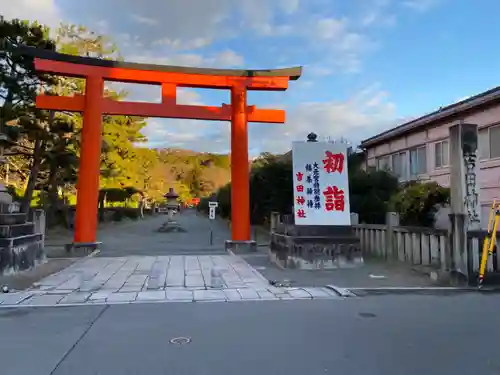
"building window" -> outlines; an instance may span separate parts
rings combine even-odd
[[[391,169],[390,162],[390,157],[388,156],[385,156],[377,158],[377,169],[380,170],[389,170]]]
[[[500,156],[500,126],[496,126],[494,127],[490,127],[489,130],[489,144],[490,158],[499,158]]]
[[[421,147],[418,147],[410,150],[410,173],[412,177],[419,176],[417,175],[425,174],[427,171],[426,148],[426,145]]]
[[[483,129],[479,130],[478,134],[479,140],[479,147],[480,159],[487,159],[500,158],[500,125],[498,125]]]
[[[449,165],[449,143],[447,140],[445,141],[438,142],[434,144],[435,164],[435,168],[439,168],[444,167]]]
[[[406,179],[407,175],[406,171],[407,167],[406,152],[399,152],[401,153],[396,153],[392,155],[392,171],[394,175],[401,179]]]
[[[478,131],[478,146],[479,150],[480,160],[489,159],[490,150],[489,139],[489,130],[487,127],[486,129],[482,129]]]

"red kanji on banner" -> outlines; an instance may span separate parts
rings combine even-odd
[[[297,180],[297,181],[301,182],[303,178],[303,173],[299,172],[296,174]]]
[[[304,186],[302,185],[297,185],[296,190],[298,190],[296,191],[300,193],[304,192]]]
[[[343,189],[340,189],[337,187],[328,186],[323,192],[325,199],[325,211],[341,211],[343,212],[345,208],[344,193]]]
[[[302,218],[306,218],[306,214],[304,210],[302,209],[298,209],[297,212],[297,217]]]
[[[305,198],[302,196],[298,196],[296,199],[297,203],[300,205],[304,205],[305,203]]]
[[[344,163],[344,154],[341,153],[335,154],[329,151],[325,152],[326,159],[323,160],[324,168],[327,173],[332,173],[337,171],[342,174]]]

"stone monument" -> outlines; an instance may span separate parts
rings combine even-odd
[[[464,278],[468,278],[470,282],[476,279],[476,275],[469,274],[468,267],[470,251],[467,236],[468,231],[481,230],[481,215],[479,175],[478,134],[478,125],[461,122],[449,127],[450,151],[450,190],[451,194],[450,205],[450,224],[452,229],[449,247],[445,257],[446,268],[451,272],[450,276],[457,278],[462,282]]]
[[[353,231],[350,210],[347,171],[347,146],[341,143],[318,142],[316,133],[309,133],[306,142],[294,142],[292,149],[294,192],[294,199],[291,203],[294,214],[289,216],[283,221],[276,217],[272,219],[274,229],[271,235],[270,252],[270,260],[286,268],[316,269],[349,268],[361,266],[363,262],[359,239]]]

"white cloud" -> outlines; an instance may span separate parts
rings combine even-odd
[[[298,11],[298,10],[300,6],[300,0],[279,0],[279,7],[280,5],[282,11],[287,14],[292,14]]]
[[[335,138],[344,137],[356,143],[363,139],[379,132],[393,124],[395,117],[395,108],[394,104],[386,100],[387,94],[378,90],[376,85],[361,91],[346,101],[312,102],[299,104],[287,112],[287,121],[285,125],[273,124],[258,124],[250,126],[258,127],[259,142],[261,150],[277,152],[283,152],[289,150],[292,142],[296,140],[306,139],[307,134],[314,132],[321,137],[331,137]],[[251,138],[254,143],[257,139]]]
[[[142,132],[148,139],[147,147],[162,147],[181,148],[205,152],[227,152],[230,146],[230,126],[228,122],[214,122],[190,120],[164,119],[150,119],[147,126]]]
[[[18,18],[20,19],[37,20],[41,23],[53,27],[58,26],[61,21],[61,13],[54,0],[0,0],[0,6],[1,14],[7,19]]]
[[[396,22],[396,17],[392,6],[391,0],[370,0],[362,2],[363,8],[362,15],[360,21],[361,26],[364,27],[389,26],[393,26]]]
[[[442,1],[440,0],[407,0],[402,3],[402,5],[413,10],[421,12],[425,12],[437,6]]]
[[[131,16],[133,20],[141,24],[152,25],[156,25],[158,24],[158,20],[154,19],[155,18],[146,17],[136,14],[134,14]]]
[[[205,56],[201,54],[191,53],[168,53],[164,55],[155,55],[148,53],[144,53],[140,55],[132,55],[126,56],[127,60],[133,62],[140,62],[163,65],[173,65],[197,67],[213,67],[230,68],[242,66],[244,62],[243,56],[242,56],[231,50],[228,49],[211,55]]]
[[[196,38],[189,41],[183,41],[179,39],[164,38],[153,41],[153,45],[166,46],[171,49],[176,50],[189,50],[201,48],[209,45],[213,42],[210,38],[206,38],[200,37],[201,38]]]

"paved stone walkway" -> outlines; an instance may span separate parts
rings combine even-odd
[[[216,220],[212,221],[201,215],[197,215],[194,210],[187,210],[173,217],[186,232],[161,233],[157,231],[167,220],[167,215],[159,215],[155,217],[147,217],[143,219],[120,224],[115,227],[106,228],[98,233],[98,240],[102,241],[101,252],[100,256],[111,257],[118,257],[139,255],[148,256],[175,255],[196,255],[225,254],[225,240],[230,239],[231,234],[226,225]],[[211,245],[210,243],[210,233],[211,229],[213,233]]]
[[[203,256],[153,256],[101,257],[84,259],[61,271],[45,278],[26,291],[14,293],[0,294],[0,307],[15,306],[43,306],[159,302],[237,301],[250,300],[315,299],[321,298],[328,299],[340,298],[336,293],[326,288],[279,288],[271,286],[258,272],[247,264],[241,257],[232,255],[205,255]],[[212,288],[212,273],[214,269],[223,283],[216,288]]]

